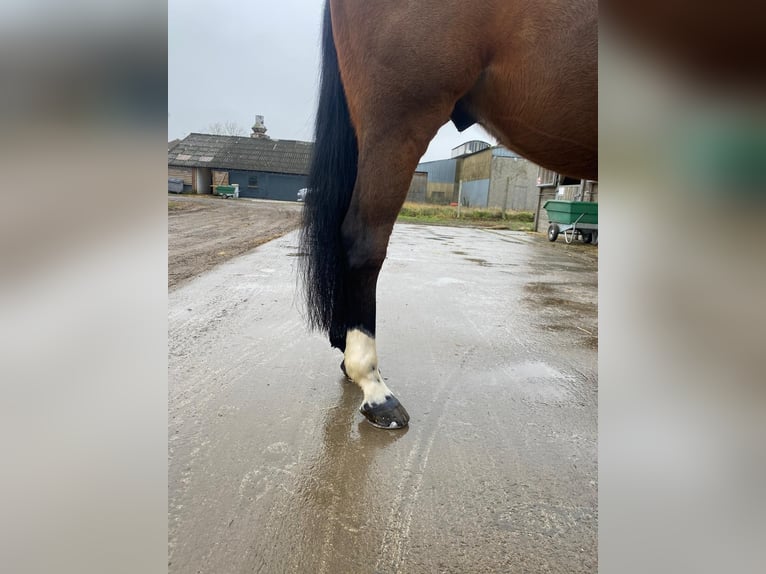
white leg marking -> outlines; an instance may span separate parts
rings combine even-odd
[[[391,392],[385,384],[379,372],[375,340],[358,329],[352,329],[347,332],[344,359],[346,373],[364,392],[364,403],[377,404],[384,402],[387,396],[392,396]]]

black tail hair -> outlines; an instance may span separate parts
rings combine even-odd
[[[344,313],[345,302],[344,283],[345,257],[342,247],[341,226],[349,206],[357,175],[358,155],[357,139],[350,117],[345,93],[341,78],[333,35],[329,0],[325,4],[322,41],[322,64],[320,93],[316,120],[313,156],[308,181],[308,191],[305,197],[301,237],[302,251],[307,255],[300,261],[307,306],[309,327],[328,333],[333,346],[344,349],[346,324]]]

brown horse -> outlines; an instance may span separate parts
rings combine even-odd
[[[545,168],[578,178],[597,180],[597,0],[327,0],[324,17],[322,77],[316,123],[314,155],[306,198],[301,241],[307,254],[301,263],[310,325],[328,333],[332,345],[345,353],[341,368],[365,393],[360,410],[375,427],[403,428],[410,416],[381,379],[375,343],[376,283],[397,214],[403,203],[416,165],[439,128],[450,119],[462,130],[478,121],[506,146]]]

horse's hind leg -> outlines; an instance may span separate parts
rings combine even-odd
[[[345,279],[347,330],[344,357],[344,369],[348,377],[358,384],[365,394],[360,410],[374,426],[385,428],[400,428],[408,425],[409,415],[384,382],[380,374],[375,339],[376,305],[376,286],[379,273],[386,255],[389,238],[396,218],[406,196],[414,169],[431,138],[443,120],[439,117],[415,133],[389,133],[363,138],[360,142],[359,166],[356,184],[349,209],[342,227],[342,237],[347,258]]]

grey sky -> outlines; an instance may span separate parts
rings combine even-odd
[[[320,21],[324,0],[291,0],[269,1],[247,0],[168,0],[168,139],[181,138],[194,131],[205,132],[212,123],[232,121],[249,131],[256,114],[264,115],[269,136],[279,139],[312,140],[314,112],[318,81]],[[475,126],[459,134],[450,122],[442,128],[432,142],[423,159],[428,161],[448,157],[452,148],[472,138],[495,142],[482,128]]]

